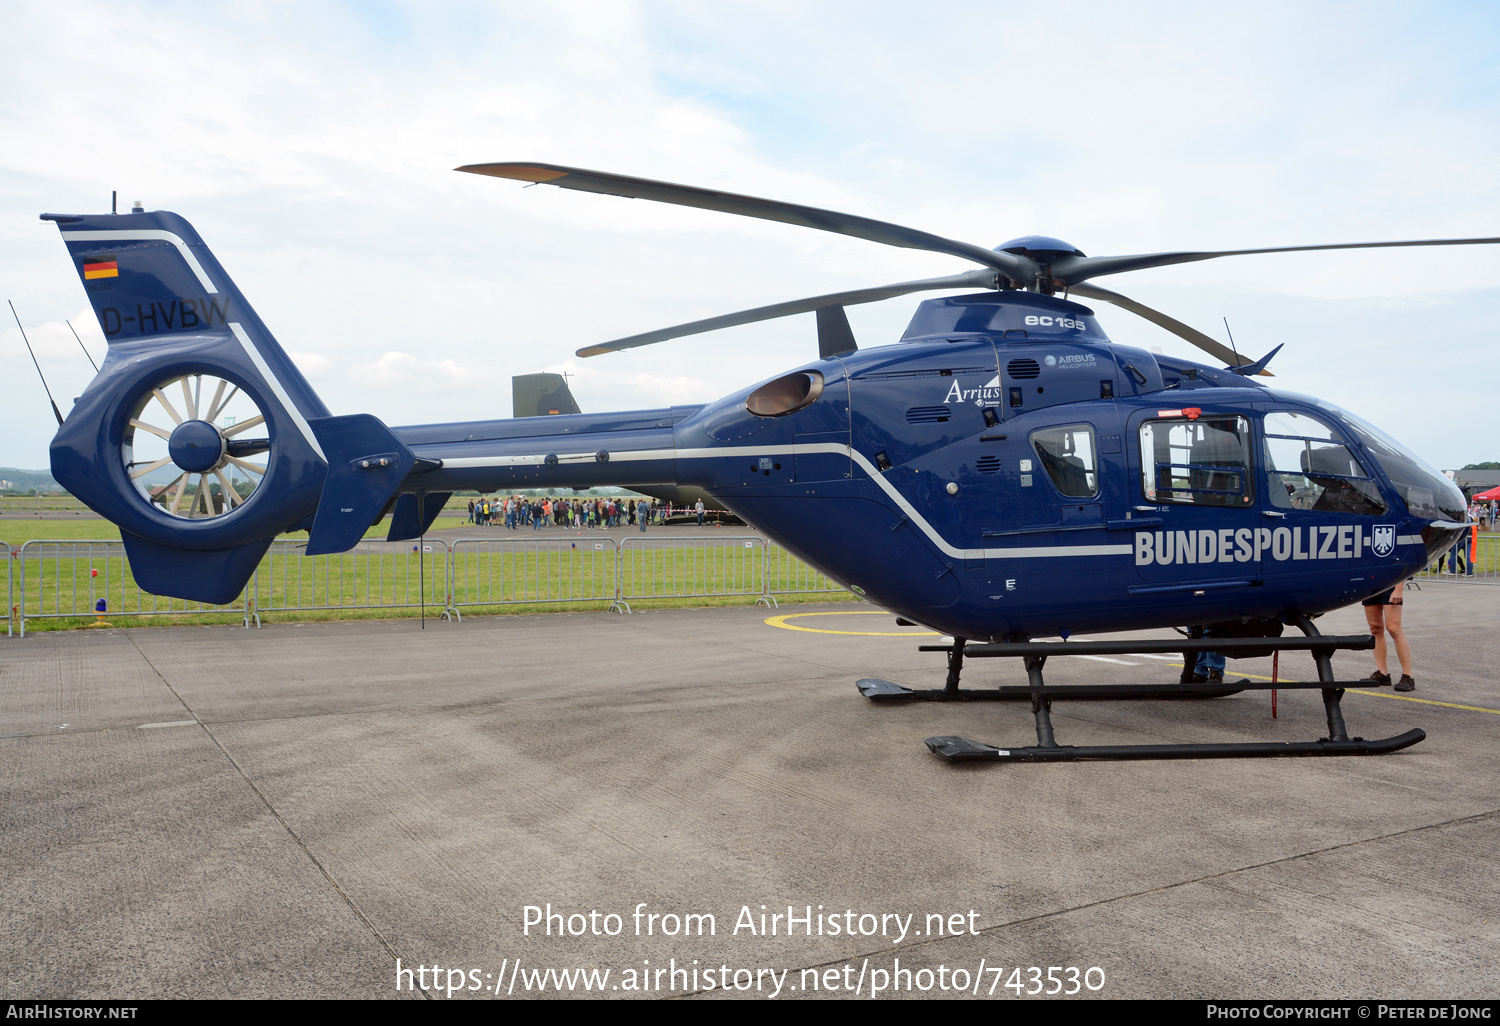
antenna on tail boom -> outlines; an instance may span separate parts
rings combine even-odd
[[[41,379],[58,424],[61,428],[64,419],[51,394],[31,346],[11,301],[7,300],[30,355]]]
[[[82,342],[76,331],[72,326],[70,321],[65,320],[65,322],[75,337],[97,374],[99,370],[98,365],[93,360],[91,355]]]

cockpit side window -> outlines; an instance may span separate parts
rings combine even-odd
[[[1358,515],[1376,516],[1386,513],[1386,505],[1375,482],[1343,441],[1339,433],[1317,418],[1304,413],[1278,411],[1265,414],[1265,456],[1270,504],[1281,509],[1340,512]]]
[[[1368,422],[1323,400],[1311,399],[1315,403],[1341,419],[1363,444],[1369,456],[1374,458],[1406,503],[1409,512],[1418,517],[1462,523],[1467,519],[1467,503],[1458,487],[1414,452]]]
[[[1093,427],[1084,424],[1038,430],[1031,435],[1031,441],[1042,465],[1061,494],[1073,498],[1088,498],[1098,495],[1097,461]]]
[[[1253,501],[1250,425],[1244,416],[1204,416],[1194,419],[1149,420],[1140,426],[1142,489],[1147,500],[1154,503],[1175,503],[1247,509]]]

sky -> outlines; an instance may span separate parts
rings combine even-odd
[[[394,425],[509,416],[511,375],[563,370],[585,411],[705,402],[813,359],[817,343],[811,314],[580,360],[576,348],[658,327],[791,298],[966,271],[964,261],[750,219],[454,173],[458,164],[510,160],[574,165],[861,213],[986,246],[1029,233],[1061,237],[1090,255],[1500,234],[1500,5],[1483,3],[942,3],[615,0],[539,3],[7,2],[0,44],[0,298],[12,299],[63,411],[94,375],[67,323],[98,361],[107,347],[55,228],[36,215],[108,211],[110,193],[188,218],[334,413],[369,412]],[[1232,258],[1120,275],[1097,281],[1189,323],[1258,357],[1281,342],[1274,385],[1331,400],[1376,423],[1443,469],[1500,458],[1491,404],[1500,321],[1500,245]],[[0,466],[46,468],[54,421],[14,323],[0,326]],[[848,310],[861,347],[896,343],[920,296]],[[1098,318],[1114,340],[1198,359],[1188,344],[1122,310],[1101,306]]]

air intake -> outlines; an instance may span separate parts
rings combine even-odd
[[[990,455],[979,458],[976,462],[976,469],[983,474],[993,474],[999,471],[1001,464],[1001,459],[997,456]]]
[[[909,408],[906,413],[906,419],[909,424],[938,423],[947,422],[952,418],[948,405],[939,406],[925,406]]]
[[[1012,359],[1007,365],[1007,375],[1013,379],[1030,379],[1038,377],[1040,372],[1040,366],[1035,360],[1028,358]]]

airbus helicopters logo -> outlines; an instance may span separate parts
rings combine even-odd
[[[999,403],[1002,391],[999,374],[997,374],[983,386],[976,388],[961,388],[957,379],[952,383],[948,392],[944,399],[944,403],[960,403],[973,402],[977,405],[995,405]]]
[[[1061,356],[1047,355],[1044,359],[1045,365],[1050,368],[1055,367],[1062,370],[1081,369],[1091,369],[1097,366],[1097,361],[1095,355],[1084,353],[1082,354],[1066,354]]]

